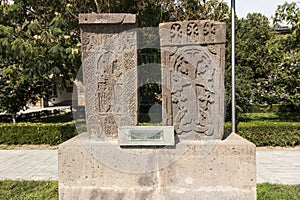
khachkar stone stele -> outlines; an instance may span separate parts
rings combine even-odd
[[[163,125],[174,126],[176,132],[181,138],[200,139],[221,139],[223,136],[224,114],[224,75],[226,31],[226,23],[205,20],[203,21],[187,21],[173,22],[160,24],[160,32],[162,55],[162,81]]]
[[[82,54],[83,76],[85,88],[85,99],[86,119],[88,130],[88,134],[94,138],[100,138],[117,139],[118,126],[133,125],[137,125],[137,47],[136,42],[137,38],[135,28],[137,27],[136,16],[132,14],[79,14],[79,22],[81,31],[82,49]]]

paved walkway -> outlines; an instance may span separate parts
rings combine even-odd
[[[6,179],[10,179],[17,180],[15,179],[36,180],[57,180],[57,150],[0,150],[0,180]],[[287,184],[300,184],[300,149],[296,150],[257,150],[257,182],[260,183],[265,182]]]
[[[296,150],[286,150],[282,151],[278,150],[258,150],[256,155],[257,155],[257,183],[266,182],[274,183],[289,184],[300,184],[300,149]]]
[[[6,179],[10,179],[17,180],[15,179],[36,180],[57,180],[58,164],[57,162],[58,160],[57,150],[0,150],[0,180]]]

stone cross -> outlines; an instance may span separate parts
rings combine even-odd
[[[225,55],[226,27],[225,23],[204,20],[206,21],[185,21],[165,23],[160,24],[160,33],[162,73],[162,94],[163,116],[163,125],[173,126],[177,134],[182,138],[197,139],[222,139],[223,135],[224,115],[224,75]]]
[[[136,16],[132,14],[123,14],[79,14],[79,23],[81,31],[82,45],[82,53],[83,79],[85,87],[86,117],[88,132],[89,136],[96,138],[104,138],[117,139],[118,126],[129,125],[137,125],[137,35],[135,29],[137,26]]]

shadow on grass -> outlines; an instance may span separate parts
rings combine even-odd
[[[19,122],[23,122],[42,123],[60,123],[69,122],[73,121],[73,116],[71,112],[66,113],[62,112],[54,111],[55,112],[44,111],[40,111],[42,112],[37,112],[22,114],[17,117],[16,121]],[[0,118],[0,122],[4,122],[7,123],[12,122],[11,117],[10,115],[1,115]]]
[[[239,119],[240,122],[245,122],[258,121],[262,121],[281,122],[299,122],[300,120],[300,113],[292,112],[280,112],[276,113],[247,113],[241,114],[240,118]]]

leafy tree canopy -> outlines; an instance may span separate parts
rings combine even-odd
[[[295,2],[290,3],[285,3],[279,6],[275,13],[274,22],[275,25],[285,23],[291,28],[291,34],[284,35],[278,39],[277,47],[282,53],[282,59],[280,64],[274,72],[272,81],[275,86],[274,90],[279,98],[279,102],[283,103],[292,109],[299,111],[300,105],[300,4]]]
[[[71,11],[72,4],[69,4],[65,1],[52,1],[42,0],[38,1],[16,0],[12,5],[2,1],[0,8],[0,55],[1,82],[0,89],[1,93],[0,100],[0,110],[13,114],[13,117],[20,110],[25,108],[27,102],[34,102],[39,98],[47,98],[51,94],[54,84],[58,84],[62,88],[68,81],[72,81],[81,63],[79,33],[77,22],[74,22],[74,12]]]
[[[6,0],[0,0],[0,7],[0,96],[0,110],[14,114],[25,107],[27,102],[34,102],[39,98],[48,98],[54,84],[58,84],[62,89],[68,81],[73,81],[81,62],[80,36],[77,17],[79,13],[106,12],[125,12],[138,14],[139,27],[156,26],[161,22],[184,20],[209,19],[227,22],[226,78],[227,99],[230,103],[230,73],[231,69],[230,62],[230,10],[227,4],[222,1],[214,0],[205,1],[187,0],[172,1],[166,0],[95,0],[91,1],[85,0],[15,0],[13,4],[9,4]],[[299,72],[300,18],[298,3],[286,3],[278,7],[274,17],[274,24],[285,22],[291,27],[292,33],[287,35],[281,36],[275,33],[267,18],[258,13],[250,14],[244,19],[237,20],[236,39],[236,58],[237,98],[238,110],[246,112],[253,103],[276,103],[280,102],[300,107],[299,88]]]

